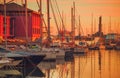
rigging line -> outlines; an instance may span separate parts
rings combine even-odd
[[[45,26],[46,31],[48,32],[47,25],[43,17],[42,20]]]
[[[41,18],[41,19],[43,22],[45,26],[45,28],[47,32],[48,35],[48,33],[47,25],[43,17],[43,14]],[[40,6],[40,5],[38,1],[39,0],[36,0],[38,5],[39,8]]]
[[[84,34],[83,28],[82,28],[81,23],[80,23],[80,28],[82,33]],[[75,23],[76,24],[76,26],[79,26],[77,23]],[[77,22],[77,20],[75,20]],[[80,20],[79,21],[80,22]],[[79,18],[80,19],[80,18]]]
[[[53,13],[54,19],[57,27],[58,35],[60,33],[59,28],[57,21],[54,10],[52,4],[51,0],[50,0],[51,8]]]
[[[65,31],[65,27],[63,19],[59,9],[58,4],[56,0],[54,0],[55,2],[56,7],[60,16],[60,17],[62,24],[62,25],[64,29],[64,33]]]
[[[65,36],[66,32],[66,31],[64,22],[63,17],[60,12],[57,1],[55,0],[54,1],[56,6],[57,12],[60,17],[61,22],[62,26],[62,32],[63,30],[65,34],[62,35],[65,37],[67,36]]]
[[[84,34],[83,28],[82,27],[80,23],[80,27],[82,33]],[[78,26],[79,26],[77,23],[75,23],[77,27]],[[77,21],[76,19],[75,21]]]
[[[36,1],[39,8],[40,6],[39,1],[37,0]]]
[[[56,14],[59,16],[59,13],[57,9],[57,6],[56,5],[54,5],[55,7],[54,7],[56,11]],[[60,17],[57,17],[58,20],[61,21]],[[55,0],[53,0],[54,3],[53,4],[57,4],[55,3]],[[61,23],[61,22],[60,22]]]
[[[80,22],[81,33],[82,31],[83,35],[84,33],[83,29]],[[78,11],[76,7],[75,12],[76,10],[76,14],[78,14]],[[80,17],[79,15],[78,17]],[[76,19],[75,18],[75,20],[76,20]]]

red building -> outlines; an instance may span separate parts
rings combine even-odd
[[[26,39],[26,33],[25,35],[26,31],[25,18],[25,7],[21,5],[14,3],[9,3],[11,4],[7,4],[6,9],[7,7],[7,15],[10,16],[10,36],[13,37],[21,39]],[[28,37],[31,42],[32,39],[32,41],[36,39],[36,38],[40,38],[40,29],[41,31],[40,27],[41,29],[40,23],[41,25],[40,15],[39,13],[32,10],[28,9],[28,30],[27,28],[28,32]],[[0,11],[3,15],[4,12],[3,11],[3,5],[0,6]]]
[[[3,17],[4,16],[0,15],[0,38],[3,38]]]
[[[5,36],[9,37],[10,35],[10,17],[8,15],[6,18],[6,35],[5,33],[4,20],[4,16],[0,15],[0,38],[3,38],[1,39],[5,38]]]

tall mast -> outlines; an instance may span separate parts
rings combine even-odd
[[[73,2],[73,8],[71,8],[71,25],[72,37],[72,42],[75,43],[75,2]]]
[[[26,46],[28,46],[28,17],[27,4],[27,0],[25,0],[25,20],[26,32]],[[26,48],[27,50],[27,47]]]
[[[71,26],[72,38],[72,43],[73,41],[73,8],[71,8]]]
[[[42,12],[42,0],[40,0],[40,4],[39,8],[40,14],[40,22],[41,20],[40,24],[40,28],[41,26],[40,31],[41,36],[40,39],[40,44],[42,48],[42,43],[43,33],[43,29],[42,31],[43,27],[43,22],[42,17],[43,19]]]
[[[100,16],[99,19],[99,32],[98,30],[99,34],[99,37],[103,36],[102,35],[102,16]]]
[[[94,17],[94,34],[96,31],[96,19]]]
[[[6,0],[4,0],[4,26],[5,30],[4,34],[5,40],[5,47],[7,50],[7,27],[6,23],[7,25],[6,20]]]
[[[80,29],[81,25],[80,20],[80,15],[79,18],[79,26],[78,31],[79,41],[80,39],[80,34],[81,36]]]
[[[38,10],[40,17],[39,15],[40,19],[39,22],[40,20],[40,44],[39,44],[41,47],[42,50],[42,43],[43,33],[43,29],[42,31],[43,27],[43,20],[42,7],[42,0],[38,0],[40,1],[36,0],[37,4],[39,8]]]
[[[93,25],[93,12],[91,16],[92,17],[91,21],[92,19],[91,24],[91,36],[93,36],[93,30],[94,32]]]
[[[111,33],[111,17],[109,17],[109,22],[108,33]]]
[[[66,29],[65,29],[65,25],[63,21],[64,21],[64,16],[62,11],[62,16],[61,17],[62,17],[62,31],[63,33],[62,33],[62,38],[65,38],[66,37]],[[63,44],[63,40],[61,39],[62,42]],[[62,45],[64,45],[62,44]]]
[[[49,0],[47,0],[47,17],[48,29],[48,45],[50,45],[50,40],[51,42],[50,37],[50,11],[49,4],[50,4]]]
[[[48,47],[50,47],[50,40],[51,42],[50,37],[50,6],[49,8],[50,4],[50,2],[51,1],[47,0],[47,17],[48,29]],[[48,69],[48,78],[50,78],[50,69]]]
[[[73,2],[73,42],[75,45],[75,2]]]

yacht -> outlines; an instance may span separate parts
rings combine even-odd
[[[87,48],[88,46],[86,42],[85,41],[81,41],[77,44],[79,45],[75,45],[77,46],[73,49],[75,55],[76,54],[85,54],[87,52]]]

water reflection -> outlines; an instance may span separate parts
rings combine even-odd
[[[110,50],[112,51],[102,50],[98,50],[94,51],[90,51],[86,54],[88,55],[74,56],[75,57],[74,61],[68,62],[60,63],[60,61],[64,61],[63,60],[59,60],[59,63],[60,64],[54,63],[54,68],[49,68],[49,72],[48,73],[48,69],[43,69],[42,67],[42,71],[46,74],[46,77],[44,78],[120,78],[120,73],[119,75],[120,69],[120,52],[118,51]]]

